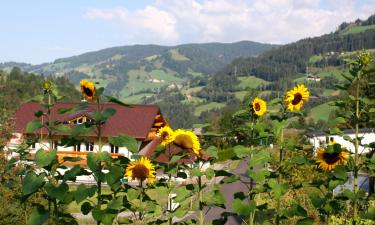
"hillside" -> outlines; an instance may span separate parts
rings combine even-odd
[[[188,95],[182,99],[184,103],[188,102],[194,105],[194,115],[199,116],[202,121],[209,118],[217,112],[224,112],[233,110],[238,105],[248,96],[259,95],[267,100],[282,96],[285,91],[297,83],[303,83],[308,86],[313,97],[306,107],[312,110],[308,113],[315,123],[321,120],[326,122],[331,111],[327,111],[326,102],[332,101],[340,97],[341,92],[334,86],[345,79],[340,75],[349,71],[345,61],[353,58],[360,52],[365,49],[375,55],[375,15],[364,21],[358,20],[352,23],[343,23],[337,31],[314,38],[308,38],[267,51],[256,57],[238,58],[208,79],[190,87]],[[159,95],[156,99],[163,103],[163,96],[174,95],[167,91]],[[321,110],[328,112],[325,117],[321,116]]]
[[[176,46],[141,45],[127,46],[110,48],[66,58],[58,59],[53,62],[39,65],[32,65],[12,62],[0,64],[0,68],[8,71],[14,66],[20,67],[27,71],[48,75],[53,74],[57,76],[67,78],[77,86],[78,82],[82,79],[88,79],[98,82],[98,86],[105,86],[107,93],[115,96],[129,103],[155,103],[160,105],[163,111],[176,127],[190,127],[193,123],[206,121],[214,114],[230,111],[237,107],[251,96],[258,95],[267,100],[282,96],[284,91],[297,83],[304,83],[310,88],[313,98],[307,106],[312,111],[307,114],[316,121],[321,120],[327,120],[328,116],[324,117],[320,116],[319,112],[326,107],[325,103],[337,99],[340,95],[340,91],[336,89],[335,85],[343,80],[341,74],[347,72],[346,60],[351,58],[364,49],[375,54],[375,15],[363,21],[359,20],[354,22],[341,24],[335,32],[312,38],[308,38],[282,46],[277,46],[245,41],[228,44],[217,43],[197,44],[188,44]]]
[[[13,62],[0,64],[0,68],[9,69],[15,66],[22,68],[26,71],[47,75],[65,76],[77,86],[79,80],[84,78],[93,79],[102,86],[106,86],[109,94],[115,95],[123,99],[134,95],[146,93],[155,94],[159,88],[171,85],[179,85],[196,77],[207,77],[208,75],[216,72],[234,59],[240,57],[252,57],[257,55],[276,46],[248,41],[243,41],[235,43],[227,43],[187,44],[175,46],[141,45],[127,46],[110,48],[75,56],[55,60],[53,63],[47,63],[39,65],[33,65]]]

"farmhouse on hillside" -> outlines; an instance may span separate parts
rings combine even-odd
[[[138,151],[148,144],[155,136],[158,129],[168,124],[160,112],[160,108],[156,105],[134,105],[127,107],[112,103],[105,103],[102,105],[103,109],[112,108],[117,112],[102,125],[102,140],[104,144],[102,150],[108,152],[113,158],[121,155],[130,158],[133,153],[125,147],[115,146],[109,143],[108,138],[122,134],[135,138],[138,143]],[[86,166],[86,155],[90,152],[94,152],[98,150],[98,144],[97,135],[92,132],[78,137],[84,141],[73,146],[63,146],[60,141],[69,134],[59,133],[53,136],[53,146],[49,146],[47,138],[48,131],[44,128],[38,130],[32,134],[26,134],[25,129],[28,123],[33,120],[37,119],[34,114],[40,110],[45,111],[42,105],[34,102],[29,102],[22,105],[16,112],[14,117],[15,121],[15,132],[8,144],[10,148],[15,147],[23,142],[26,137],[37,138],[37,142],[29,147],[30,152],[32,156],[36,151],[42,147],[45,149],[52,148],[57,149],[57,154],[59,159],[66,157],[80,157],[84,159],[77,163]],[[57,110],[77,107],[80,104],[76,102],[58,102],[51,108],[51,120],[59,121],[64,124],[68,124],[72,126],[76,126],[87,121],[93,120],[93,114],[96,109],[96,104],[92,103],[87,103],[87,107],[80,110],[75,110],[71,112],[63,114],[59,114]],[[38,118],[41,122],[46,121],[45,115]]]

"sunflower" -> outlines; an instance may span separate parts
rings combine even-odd
[[[44,91],[49,92],[47,91],[51,91],[52,87],[52,82],[47,80],[45,80],[42,85]]]
[[[154,184],[156,179],[156,176],[155,167],[148,158],[144,157],[141,157],[141,158],[135,161],[130,162],[126,169],[125,176],[131,179],[136,179],[140,181],[141,182],[145,181],[147,178],[148,183],[150,184]]]
[[[320,147],[317,151],[316,161],[323,170],[327,170],[329,171],[334,169],[338,165],[345,165],[347,162],[349,158],[349,152],[344,149],[341,148],[341,145],[339,151],[334,151],[331,153],[327,152],[327,149],[321,148]],[[334,144],[337,145],[339,144]]]
[[[257,116],[261,116],[265,114],[267,109],[266,104],[267,103],[263,100],[259,98],[255,98],[252,102],[252,109],[253,111]]]
[[[307,88],[302,84],[296,86],[291,90],[287,92],[285,98],[285,102],[289,111],[299,111],[300,109],[306,101],[308,101],[310,94]]]
[[[191,149],[197,155],[199,155],[200,149],[200,143],[198,137],[191,131],[180,129],[179,129],[174,132],[174,138],[173,142],[175,145],[184,149]]]
[[[172,142],[173,142],[174,138],[174,132],[169,126],[165,126],[161,128],[160,128],[157,134],[162,140],[161,145],[166,145]]]
[[[84,79],[80,81],[80,87],[82,92],[82,96],[87,100],[94,100],[96,97],[96,89],[94,83]]]

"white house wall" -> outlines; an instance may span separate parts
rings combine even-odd
[[[326,141],[326,137],[328,137],[328,140],[332,137],[334,141],[338,143],[350,151],[353,152],[355,151],[354,145],[350,142],[345,140],[342,136],[336,135],[319,135],[310,138],[310,142],[314,147],[314,149],[320,148],[327,144]],[[368,144],[372,142],[375,142],[375,133],[373,132],[370,132],[366,133],[360,133],[359,137],[363,137],[361,144]],[[369,152],[370,148],[364,148],[361,146],[359,146],[359,152],[360,154]],[[355,135],[356,134],[345,134],[353,139],[354,139]],[[322,146],[321,145],[322,142]]]

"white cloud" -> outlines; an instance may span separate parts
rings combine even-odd
[[[221,42],[230,42],[242,40],[250,40],[275,43],[286,43],[307,37],[321,35],[335,30],[339,24],[345,21],[352,21],[359,17],[363,19],[375,11],[375,5],[363,5],[359,7],[356,0],[249,0],[207,0],[203,1],[191,0],[158,0],[140,10],[130,11],[125,8],[103,9],[89,9],[84,16],[89,19],[99,19],[113,22],[120,25],[120,29],[133,35],[129,42],[144,43],[169,44],[216,41]]]
[[[165,11],[160,10],[152,6],[146,6],[144,9],[135,11],[133,12],[129,11],[125,8],[105,9],[90,9],[85,12],[84,17],[91,20],[99,19],[112,22],[119,25],[120,29],[133,34],[126,36],[135,39],[132,41],[151,41],[153,37],[154,40],[161,42],[174,42],[178,40],[178,34],[176,31],[176,21],[174,17],[169,13]]]

